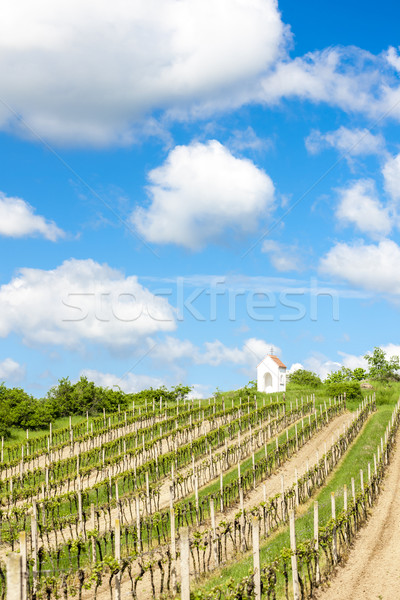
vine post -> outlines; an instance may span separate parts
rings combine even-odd
[[[297,556],[296,552],[297,550],[296,545],[295,522],[295,513],[292,509],[289,514],[290,536],[291,558],[292,575],[293,589],[293,596],[294,600],[300,600],[299,586],[298,573]]]
[[[334,522],[332,532],[332,552],[333,560],[334,564],[337,564],[338,559],[337,552],[337,537],[336,522],[335,524],[336,518],[336,514],[335,493],[331,491],[331,515]]]
[[[189,527],[183,527],[180,531],[180,550],[181,558],[180,556],[181,564],[181,600],[190,600],[190,560],[189,537]]]
[[[254,515],[252,525],[253,551],[253,559],[254,581],[254,596],[255,600],[261,600],[261,579],[260,556],[260,536],[259,521],[257,516]]]
[[[141,551],[141,532],[140,511],[140,503],[139,498],[137,495],[135,499],[136,511],[136,518],[137,538],[137,552],[140,553]]]
[[[214,499],[211,495],[210,500],[210,511],[212,531],[212,538],[213,552],[215,565],[217,568],[219,563],[218,552],[216,532],[215,508],[214,505]]]
[[[18,553],[10,553],[7,557],[7,600],[22,600],[22,593],[21,584],[22,580],[21,573],[21,555]]]
[[[33,585],[34,591],[36,588],[37,573],[38,551],[37,526],[37,506],[36,501],[33,501],[31,523],[32,550],[33,554]]]
[[[92,531],[95,531],[95,508],[94,503],[91,503],[90,509],[91,511],[91,522],[90,526]],[[92,551],[92,561],[94,565],[96,562],[96,554],[95,537],[93,536],[91,541]]]
[[[285,506],[285,497],[284,493],[285,489],[284,484],[284,476],[285,475],[281,474],[281,503],[282,517],[282,521],[285,522],[286,515]]]
[[[115,520],[115,559],[120,566],[121,554],[121,532],[120,521],[117,517]],[[116,582],[115,586],[116,592],[116,600],[121,600],[121,574],[120,569],[116,575]]]
[[[223,512],[224,508],[223,489],[223,471],[222,464],[221,462],[220,475],[220,511]]]
[[[27,545],[26,532],[22,530],[19,534],[19,539],[21,562],[21,596],[22,600],[27,600],[27,580],[28,576],[27,567]]]
[[[319,554],[319,508],[318,501],[314,501],[314,539],[315,561],[315,578],[317,586],[320,582],[320,577]]]

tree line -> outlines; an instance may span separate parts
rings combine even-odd
[[[178,385],[169,390],[164,387],[156,389],[151,388],[135,393],[125,393],[120,389],[112,389],[98,386],[83,376],[75,383],[71,382],[68,377],[60,379],[57,385],[51,388],[45,398],[36,398],[18,387],[7,387],[4,382],[0,384],[0,436],[9,437],[11,427],[19,427],[25,429],[36,429],[47,428],[51,422],[59,418],[77,415],[84,416],[88,413],[92,416],[102,413],[104,409],[109,412],[131,408],[133,400],[137,405],[144,405],[146,400],[152,404],[154,398],[157,403],[161,396],[167,401],[175,401],[179,398],[185,398],[191,390],[191,386]]]
[[[350,398],[361,397],[360,381],[367,380],[376,381],[388,386],[392,382],[400,381],[400,371],[399,356],[394,356],[387,358],[386,354],[380,347],[375,347],[372,353],[367,353],[364,357],[368,365],[368,369],[357,367],[353,369],[343,366],[339,370],[329,373],[323,382],[319,376],[315,373],[304,369],[299,369],[288,375],[289,387],[302,387],[317,388],[324,385],[328,388],[328,392],[332,395],[336,395],[345,391]]]

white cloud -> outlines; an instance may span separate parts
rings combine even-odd
[[[154,109],[182,111],[237,105],[260,74],[270,67],[284,51],[289,30],[282,23],[276,0],[184,0],[137,0],[133,2],[98,0],[58,0],[57,11],[49,0],[40,0],[36,2],[4,0],[0,30],[0,74],[3,96],[13,108],[44,135],[52,140],[101,144],[131,141],[130,126]],[[17,120],[3,107],[0,114],[2,127],[17,127]]]
[[[125,277],[123,273],[105,264],[101,265],[91,260],[81,260],[69,259],[57,268],[48,271],[30,268],[24,268],[7,284],[0,287],[0,337],[5,337],[13,332],[21,336],[27,344],[36,344],[63,345],[74,348],[84,342],[93,342],[113,348],[123,347],[127,349],[135,347],[140,342],[147,349],[150,343],[146,337],[160,331],[170,331],[175,329],[175,312],[165,299],[155,296],[140,284],[135,276]]]
[[[20,382],[25,376],[25,366],[21,365],[17,362],[10,358],[5,358],[0,364],[0,381],[11,382]]]
[[[155,389],[165,385],[165,381],[159,378],[146,375],[138,375],[131,373],[119,376],[114,374],[100,372],[96,370],[91,370],[90,369],[81,371],[80,376],[85,376],[90,381],[101,387],[118,389],[119,388],[126,393],[134,393],[151,387]]]
[[[227,146],[234,152],[240,152],[244,150],[249,150],[255,152],[265,151],[273,148],[274,144],[273,140],[270,138],[264,138],[258,137],[254,130],[250,125],[244,130],[237,130],[233,131],[231,136],[227,142]]]
[[[335,47],[309,53],[302,57],[278,62],[275,69],[262,78],[258,97],[259,101],[268,104],[276,104],[283,98],[297,98],[318,103],[324,103],[337,107],[350,114],[359,113],[375,118],[385,116],[400,119],[400,88],[396,74],[393,68],[393,61],[388,60],[387,52],[376,56],[362,49],[352,46],[347,47]]]
[[[267,218],[272,208],[274,197],[274,186],[268,175],[247,159],[236,158],[220,143],[214,140],[206,144],[196,143],[189,146],[178,146],[171,151],[163,165],[149,172],[150,184],[147,189],[152,202],[148,208],[137,208],[132,215],[132,221],[142,236],[147,240],[154,243],[173,243],[195,250],[202,248],[208,241],[217,241],[229,230],[236,232],[247,233],[256,229],[260,219]]]
[[[0,24],[0,74],[3,94],[13,111],[3,105],[0,109],[0,128],[31,135],[16,115],[20,115],[43,136],[55,142],[92,144],[131,143],[140,131],[149,132],[145,116],[159,114],[161,121],[202,117],[251,102],[275,104],[283,98],[292,97],[331,104],[351,113],[359,112],[376,117],[389,111],[391,117],[400,118],[400,107],[396,106],[400,91],[395,75],[400,61],[397,51],[393,47],[377,56],[356,47],[337,47],[314,52],[291,60],[287,53],[291,38],[289,28],[282,23],[277,0],[155,0],[115,1],[111,3],[104,0],[58,0],[56,12],[50,0],[40,0],[36,2],[3,0],[3,12]]]
[[[63,231],[56,226],[54,222],[48,221],[43,217],[34,213],[34,208],[20,198],[16,197],[7,197],[4,193],[0,192],[0,235],[8,237],[18,238],[28,236],[41,236],[51,241],[55,241],[65,235]]]
[[[96,385],[107,388],[121,389],[124,393],[135,393],[148,388],[158,389],[163,386],[169,387],[164,379],[142,374],[127,373],[119,376],[114,374],[100,372],[96,370],[85,369],[81,372],[79,376],[85,376],[89,381],[93,381]],[[202,399],[210,396],[209,386],[200,384],[194,384],[188,396],[189,399]]]
[[[400,48],[396,49],[392,47],[389,47],[386,57],[389,64],[395,68],[395,70],[396,70],[400,72],[400,57],[398,53],[398,49]]]
[[[281,272],[290,271],[301,271],[303,268],[301,252],[297,246],[293,245],[288,245],[277,242],[273,240],[264,240],[262,247],[262,252],[267,253],[271,263],[275,269]]]
[[[287,374],[291,374],[298,370],[303,369],[304,369],[304,366],[300,363],[293,363],[287,371]]]
[[[209,386],[200,384],[193,384],[193,388],[189,393],[188,395],[188,399],[202,399],[210,397],[210,391]]]
[[[398,344],[388,343],[390,344],[380,346],[382,350],[386,353],[386,358],[389,359],[396,356],[400,357],[400,345]]]
[[[322,356],[317,355],[307,358],[304,362],[306,370],[309,370],[315,373],[323,380],[327,377],[329,373],[336,371],[340,369],[342,365],[338,361],[333,361]]]
[[[400,153],[397,156],[389,158],[386,162],[383,168],[384,183],[385,189],[394,201],[397,202],[400,200]]]
[[[338,353],[342,358],[342,365],[347,368],[354,370],[356,368],[362,368],[368,371],[368,362],[364,359],[364,355],[354,355],[338,351]]]
[[[336,148],[340,153],[352,156],[382,154],[385,152],[385,142],[384,137],[380,134],[373,135],[368,129],[350,129],[343,126],[334,131],[323,134],[317,130],[313,130],[310,135],[306,138],[305,142],[307,150],[312,154],[316,154],[326,147]]]
[[[350,245],[343,243],[338,243],[321,259],[319,268],[321,272],[346,281],[355,286],[369,290],[391,294],[400,294],[400,271],[398,267],[400,263],[400,247],[391,240],[384,240],[377,244],[366,245],[361,243]]]
[[[169,363],[173,363],[178,360],[185,359],[185,358],[190,359],[196,354],[197,350],[193,343],[188,340],[181,340],[167,335],[164,339],[155,346],[151,353],[150,358],[156,360]]]
[[[254,367],[268,354],[272,351],[277,355],[281,355],[281,349],[275,345],[256,338],[250,338],[246,340],[241,347],[229,347],[219,340],[215,340],[211,342],[205,342],[202,347],[194,345],[190,340],[182,340],[168,336],[163,341],[158,344],[151,353],[151,357],[164,362],[173,362],[176,360],[187,359],[196,364],[200,365],[204,364],[216,367],[222,364],[230,363],[235,365],[239,365],[245,368]]]
[[[336,210],[336,217],[346,224],[353,224],[361,231],[373,235],[386,235],[391,231],[392,223],[388,209],[383,207],[378,198],[373,180],[365,179],[354,182],[346,188],[339,190],[340,200],[339,204]]]
[[[213,366],[218,366],[223,363],[230,363],[243,366],[244,368],[248,367],[255,368],[260,361],[272,350],[275,354],[280,355],[281,351],[279,347],[256,338],[250,338],[246,340],[241,348],[235,347],[229,347],[225,345],[219,340],[212,342],[206,342],[204,345],[205,350],[202,352],[199,351],[195,357],[196,364],[207,364]]]

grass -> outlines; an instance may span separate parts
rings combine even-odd
[[[19,444],[27,439],[26,433],[26,429],[22,429],[14,427],[10,429],[10,438],[4,441],[4,447],[15,446],[13,445]],[[53,421],[52,426],[53,432],[57,430],[69,427],[69,417],[62,417]],[[49,433],[49,428],[35,430],[29,428],[29,439],[35,439],[43,437],[48,437]],[[73,426],[87,420],[85,416],[72,416],[71,418]],[[89,417],[89,424],[91,420]]]

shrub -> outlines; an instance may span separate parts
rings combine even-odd
[[[337,397],[346,393],[346,398],[349,400],[362,400],[363,396],[360,385],[359,381],[343,381],[338,383],[330,383],[326,385],[326,389],[328,394],[332,397],[336,396]]]
[[[292,373],[288,376],[288,380],[289,386],[293,387],[302,386],[310,388],[315,388],[321,386],[322,382],[320,378],[313,372],[302,369],[298,369]]]

